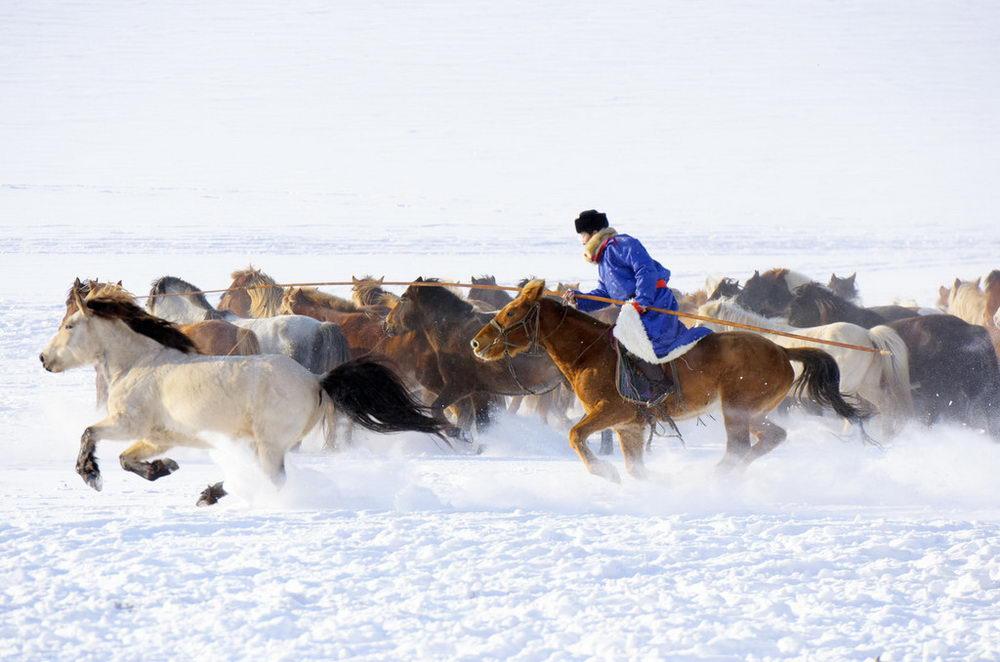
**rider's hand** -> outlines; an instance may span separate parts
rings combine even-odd
[[[633,301],[632,304],[633,307],[640,315],[645,313],[647,309],[636,301]]]
[[[576,307],[576,292],[572,290],[566,290],[562,295],[562,299],[565,304],[572,307]]]

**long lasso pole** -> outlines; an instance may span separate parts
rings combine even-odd
[[[358,283],[373,282],[388,286],[444,287],[450,287],[519,292],[521,287],[487,284],[435,281],[377,281],[353,280],[351,281],[331,281],[257,285],[231,288],[165,293],[137,296],[136,299],[142,299],[195,294],[213,294],[252,289],[334,286],[352,286]],[[863,352],[888,355],[892,352],[838,341],[821,339],[780,330],[689,313],[649,306],[647,310],[682,318],[708,322],[723,326],[790,338],[811,343],[834,346]],[[579,294],[576,298],[587,299],[620,306],[629,305],[627,301],[593,295]],[[547,290],[543,294],[550,296],[561,296],[559,292]]]

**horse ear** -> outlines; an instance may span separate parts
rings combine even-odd
[[[90,316],[90,311],[87,307],[85,302],[81,294],[81,289],[74,287],[72,293],[74,302],[78,310],[85,316]]]
[[[852,285],[855,283],[856,277],[856,272],[854,272],[845,280]]]
[[[383,282],[384,284],[385,277],[384,275],[378,279],[378,283],[381,285]]]
[[[541,298],[545,288],[545,281],[540,279],[536,279],[527,283],[522,289],[520,294],[526,301],[531,302],[536,301]]]
[[[981,277],[977,277],[977,278],[974,282],[976,289],[980,289]]]
[[[352,280],[352,284],[357,284],[362,281],[360,281],[352,274],[351,278]]]
[[[957,277],[954,282],[953,287],[952,289],[957,290],[961,285],[961,280]]]
[[[755,270],[753,277],[754,278],[759,278],[760,276],[759,270]]]
[[[424,280],[422,276],[418,276],[414,282],[424,282]]]
[[[116,284],[119,287],[123,287],[123,280],[120,279]]]

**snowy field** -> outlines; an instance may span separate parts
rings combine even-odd
[[[559,431],[526,417],[505,417],[484,438],[483,456],[451,455],[420,435],[363,436],[350,452],[324,456],[315,437],[290,461],[287,487],[270,492],[237,450],[173,453],[181,471],[153,484],[118,469],[119,443],[99,446],[105,490],[93,493],[73,471],[78,439],[95,412],[92,371],[45,374],[36,357],[60,320],[66,291],[75,276],[119,280],[140,295],[157,276],[175,274],[206,288],[225,287],[231,271],[251,262],[281,281],[334,280],[369,272],[395,279],[492,273],[508,284],[528,274],[593,285],[595,273],[580,257],[570,221],[582,208],[604,208],[620,230],[636,234],[673,273],[672,285],[690,291],[714,273],[745,277],[756,268],[788,266],[820,278],[857,271],[863,299],[871,306],[902,298],[933,306],[938,286],[1000,267],[997,182],[1000,178],[1000,10],[988,2],[472,3],[118,3],[3,2],[0,11],[0,658],[13,660],[306,659],[831,659],[931,660],[1000,659],[1000,447],[970,429],[911,427],[881,450],[838,438],[832,421],[792,417],[788,442],[740,476],[717,477],[725,432],[716,420],[682,423],[686,447],[669,438],[654,441],[650,480],[612,485],[586,474]],[[234,496],[207,510],[193,506],[202,487],[223,478]]]

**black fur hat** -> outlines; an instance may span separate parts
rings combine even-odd
[[[593,210],[588,210],[580,213],[579,217],[575,221],[576,233],[588,232],[593,233],[610,226],[606,214]]]

